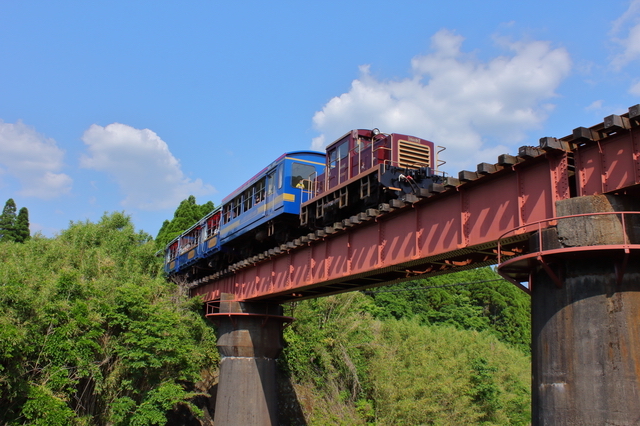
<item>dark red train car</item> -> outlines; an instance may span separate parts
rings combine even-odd
[[[404,199],[409,194],[419,195],[420,188],[426,189],[430,185],[443,179],[436,171],[437,155],[435,143],[424,139],[402,134],[385,134],[375,130],[356,129],[351,131],[327,146],[326,166],[325,172],[314,179],[310,186],[311,199],[302,205],[301,218],[302,225],[321,226],[329,224],[370,207],[375,207],[392,199]]]

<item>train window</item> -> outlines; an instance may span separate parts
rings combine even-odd
[[[170,247],[168,252],[167,261],[168,262],[175,259],[177,257],[178,251],[178,242],[174,242]]]
[[[255,203],[257,204],[263,201],[265,197],[265,178],[262,178],[261,180],[256,183],[254,192],[255,194]]]
[[[181,253],[183,253],[198,245],[200,240],[201,229],[198,227],[182,237],[181,240]]]
[[[355,151],[353,152],[358,153],[362,150],[363,146],[362,140],[363,139],[359,138],[355,141],[354,150]]]
[[[278,172],[277,170],[278,175],[277,180],[278,178],[278,189],[282,188],[283,180],[283,167],[281,164],[278,168]]]
[[[329,154],[327,158],[328,164],[326,165],[330,168],[334,168],[336,165],[336,160],[337,150],[335,149],[333,149]]]
[[[228,223],[230,219],[231,206],[230,202],[223,207],[223,223]]]
[[[206,226],[206,238],[208,238],[218,233],[219,227],[220,213],[217,213],[207,219]]]
[[[268,180],[267,185],[268,183],[267,194],[268,196],[273,194],[275,191],[275,172],[273,172],[269,174],[267,178]]]
[[[344,141],[337,149],[338,156],[338,160],[340,160],[346,157],[348,154],[349,147],[348,146],[348,141]]]
[[[338,146],[334,148],[329,152],[328,159],[328,168],[332,168],[336,167],[338,162],[345,158],[348,154],[349,148],[348,140],[346,140]]]
[[[244,192],[243,197],[244,210],[245,212],[252,208],[254,199],[253,196],[253,187],[251,187]]]
[[[238,196],[232,200],[232,218],[238,217],[240,215],[241,211],[241,196]]]
[[[294,162],[292,165],[292,178],[291,183],[292,187],[296,188],[300,188],[309,189],[311,177],[315,172],[315,168],[311,165]]]
[[[358,153],[365,149],[371,145],[371,140],[367,138],[359,138],[355,141],[354,152]]]

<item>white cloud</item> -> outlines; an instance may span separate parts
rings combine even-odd
[[[613,42],[621,47],[622,51],[615,56],[612,61],[612,66],[618,70],[630,62],[640,58],[640,0],[632,0],[628,9],[617,20],[613,22],[610,34]]]
[[[640,81],[637,82],[631,86],[630,91],[629,89],[630,94],[638,96],[640,96]]]
[[[602,111],[603,109],[603,100],[597,100],[593,102],[590,105],[585,108],[586,111]]]
[[[72,179],[64,173],[59,173],[63,166],[64,151],[59,148],[54,139],[46,137],[36,131],[33,127],[25,125],[22,121],[18,120],[15,124],[0,121],[0,175],[5,175],[11,178],[15,178],[21,185],[19,195],[44,199],[51,199],[70,192],[72,184]]]
[[[88,147],[89,155],[82,155],[80,162],[82,167],[103,171],[113,177],[126,197],[122,202],[123,206],[149,210],[159,210],[173,207],[190,195],[200,196],[215,192],[211,185],[204,184],[200,179],[192,180],[186,177],[182,171],[179,161],[172,155],[166,143],[154,132],[148,129],[138,129],[119,123],[113,123],[104,127],[94,124],[84,133],[82,139]]]
[[[429,139],[448,148],[441,156],[447,161],[446,171],[457,174],[463,168],[474,169],[479,162],[494,162],[497,155],[509,152],[524,139],[526,131],[539,127],[554,107],[546,101],[555,96],[555,90],[571,70],[571,59],[564,48],[553,49],[547,41],[513,42],[503,39],[498,40],[499,44],[509,50],[510,55],[497,57],[487,62],[481,62],[474,55],[462,52],[463,37],[442,29],[432,37],[432,53],[414,57],[411,62],[413,77],[397,81],[381,81],[370,75],[369,66],[360,66],[361,77],[353,81],[349,92],[333,98],[313,118],[314,127],[323,134],[313,140],[312,147],[318,149],[350,129],[379,127],[381,131],[410,134]]]

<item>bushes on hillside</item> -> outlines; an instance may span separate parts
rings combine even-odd
[[[188,406],[195,414],[200,412],[191,402],[201,370],[216,367],[217,355],[213,330],[200,315],[200,302],[187,300],[175,285],[167,283],[161,275],[159,262],[154,256],[155,247],[147,234],[135,231],[128,217],[120,213],[103,216],[99,223],[73,223],[55,239],[33,238],[24,244],[0,243],[0,393],[0,424],[69,425],[153,425],[166,423],[165,413],[178,405]]]

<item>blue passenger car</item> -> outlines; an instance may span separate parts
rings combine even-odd
[[[216,208],[202,219],[187,230],[181,235],[170,242],[165,249],[165,260],[164,271],[168,274],[172,274],[180,271],[199,262],[199,261],[220,251],[219,234],[219,225],[221,213],[221,208]]]
[[[287,241],[299,227],[300,205],[311,198],[311,184],[325,169],[325,154],[311,151],[296,151],[284,154],[270,164],[224,199],[221,206],[216,209],[180,236],[169,243],[166,250],[165,269],[166,274],[182,273],[188,267],[198,264],[202,267],[206,259],[206,266],[214,270],[225,266],[234,260],[246,257]]]
[[[222,218],[220,230],[220,237],[223,245],[244,234],[257,228],[272,222],[271,229],[265,229],[266,235],[256,234],[258,241],[282,231],[274,228],[280,222],[291,218],[278,217],[283,214],[295,215],[296,220],[299,215],[301,202],[307,201],[310,196],[310,185],[312,180],[324,171],[325,161],[325,154],[308,151],[298,151],[284,154],[224,199],[222,203]]]

